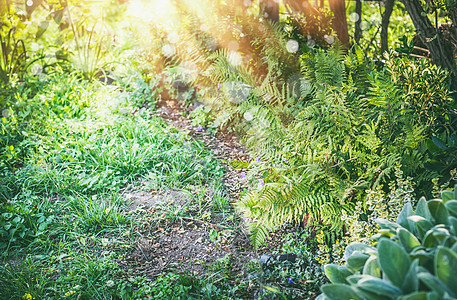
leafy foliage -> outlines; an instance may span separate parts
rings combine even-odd
[[[19,75],[20,78],[24,73],[26,66],[27,53],[24,42],[21,38],[16,40],[14,36],[15,28],[11,28],[8,30],[4,30],[3,26],[0,26],[0,44],[1,48],[0,57],[0,80],[3,86],[7,85],[13,78],[14,75]],[[3,32],[7,32],[4,35]]]
[[[456,186],[454,191],[446,190],[441,193],[441,199],[426,200],[422,197],[418,202],[415,211],[410,203],[405,204],[395,223],[382,219],[376,220],[381,229],[375,238],[379,241],[375,247],[360,243],[353,243],[346,248],[345,257],[346,262],[344,266],[332,265],[326,265],[325,271],[332,284],[322,286],[323,294],[322,299],[334,299],[337,294],[339,299],[378,299],[379,297],[396,298],[400,297],[424,299],[428,297],[444,298],[456,296],[454,267],[457,263],[457,256],[455,252],[456,214],[453,203],[457,203]]]

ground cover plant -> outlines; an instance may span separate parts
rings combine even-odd
[[[0,299],[283,299],[346,298],[453,297],[452,277],[442,262],[454,260],[451,187],[456,184],[457,157],[455,75],[455,4],[389,0],[371,3],[335,0],[315,2],[286,0],[238,1],[42,1],[0,1],[0,112]],[[398,269],[385,261],[391,253],[406,258]]]

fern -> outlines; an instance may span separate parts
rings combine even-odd
[[[341,87],[345,79],[345,75],[343,62],[344,58],[344,52],[338,48],[333,48],[333,50],[328,52],[320,51],[316,53],[305,56],[302,65],[302,70],[309,80],[316,84],[320,85],[325,84],[336,87]]]
[[[289,184],[277,183],[269,183],[261,190],[257,192],[252,191],[244,196],[237,205],[239,210],[245,213],[246,216],[258,220],[251,226],[252,240],[255,247],[260,246],[265,240],[267,236],[267,232],[282,224],[289,222],[301,223],[306,216],[310,224],[322,222],[324,225],[328,225],[331,231],[340,231],[342,227],[341,215],[341,211],[344,206],[330,197],[327,193],[315,193],[310,191],[307,183],[298,183],[294,182]]]

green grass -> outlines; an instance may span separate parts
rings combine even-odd
[[[125,86],[115,87],[82,81],[70,75],[51,75],[45,82],[34,82],[31,89],[15,95],[11,94],[2,105],[11,113],[2,120],[3,128],[0,154],[2,158],[0,186],[0,249],[2,264],[0,268],[0,299],[24,299],[30,296],[36,299],[116,299],[141,298],[152,293],[150,280],[136,277],[121,268],[116,261],[133,245],[138,219],[127,211],[128,203],[122,192],[126,188],[139,187],[154,178],[154,189],[175,189],[204,191],[199,194],[188,192],[192,201],[181,208],[181,214],[174,214],[174,217],[184,216],[190,206],[194,212],[205,205],[204,193],[205,187],[219,185],[224,169],[201,144],[193,140],[189,136],[169,127],[149,110],[144,109],[132,115],[138,103],[138,91]],[[220,199],[215,204],[220,210],[224,206]],[[148,93],[147,84],[143,83],[142,93]],[[211,293],[203,288],[196,293]],[[149,97],[143,95],[141,102]]]

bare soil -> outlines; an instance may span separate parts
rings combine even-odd
[[[153,224],[148,228],[143,228],[142,238],[137,241],[135,248],[119,263],[126,269],[133,269],[136,274],[151,277],[155,277],[167,271],[177,271],[202,278],[211,273],[211,266],[221,259],[230,260],[230,271],[241,276],[247,275],[244,264],[260,256],[251,246],[247,231],[240,217],[236,217],[240,222],[237,227],[222,225],[218,216],[211,216],[203,220],[189,217],[180,217],[178,221],[173,222],[165,220],[158,224]],[[227,161],[235,160],[246,161],[250,159],[245,148],[241,145],[235,136],[222,134],[214,135],[205,130],[199,131],[191,125],[191,121],[182,116],[183,109],[174,101],[159,102],[159,115],[171,126],[187,132],[193,137],[203,142],[207,148],[211,150],[215,157]],[[163,207],[172,205],[179,206],[185,205],[190,199],[188,194],[181,191],[171,190],[160,192],[154,191],[139,190],[126,192],[132,204],[128,207],[131,213],[154,214],[160,214]],[[226,163],[226,173],[223,180],[226,193],[231,201],[239,199],[240,193],[244,187],[240,179],[242,169],[234,169]],[[209,196],[213,191],[208,191]]]

